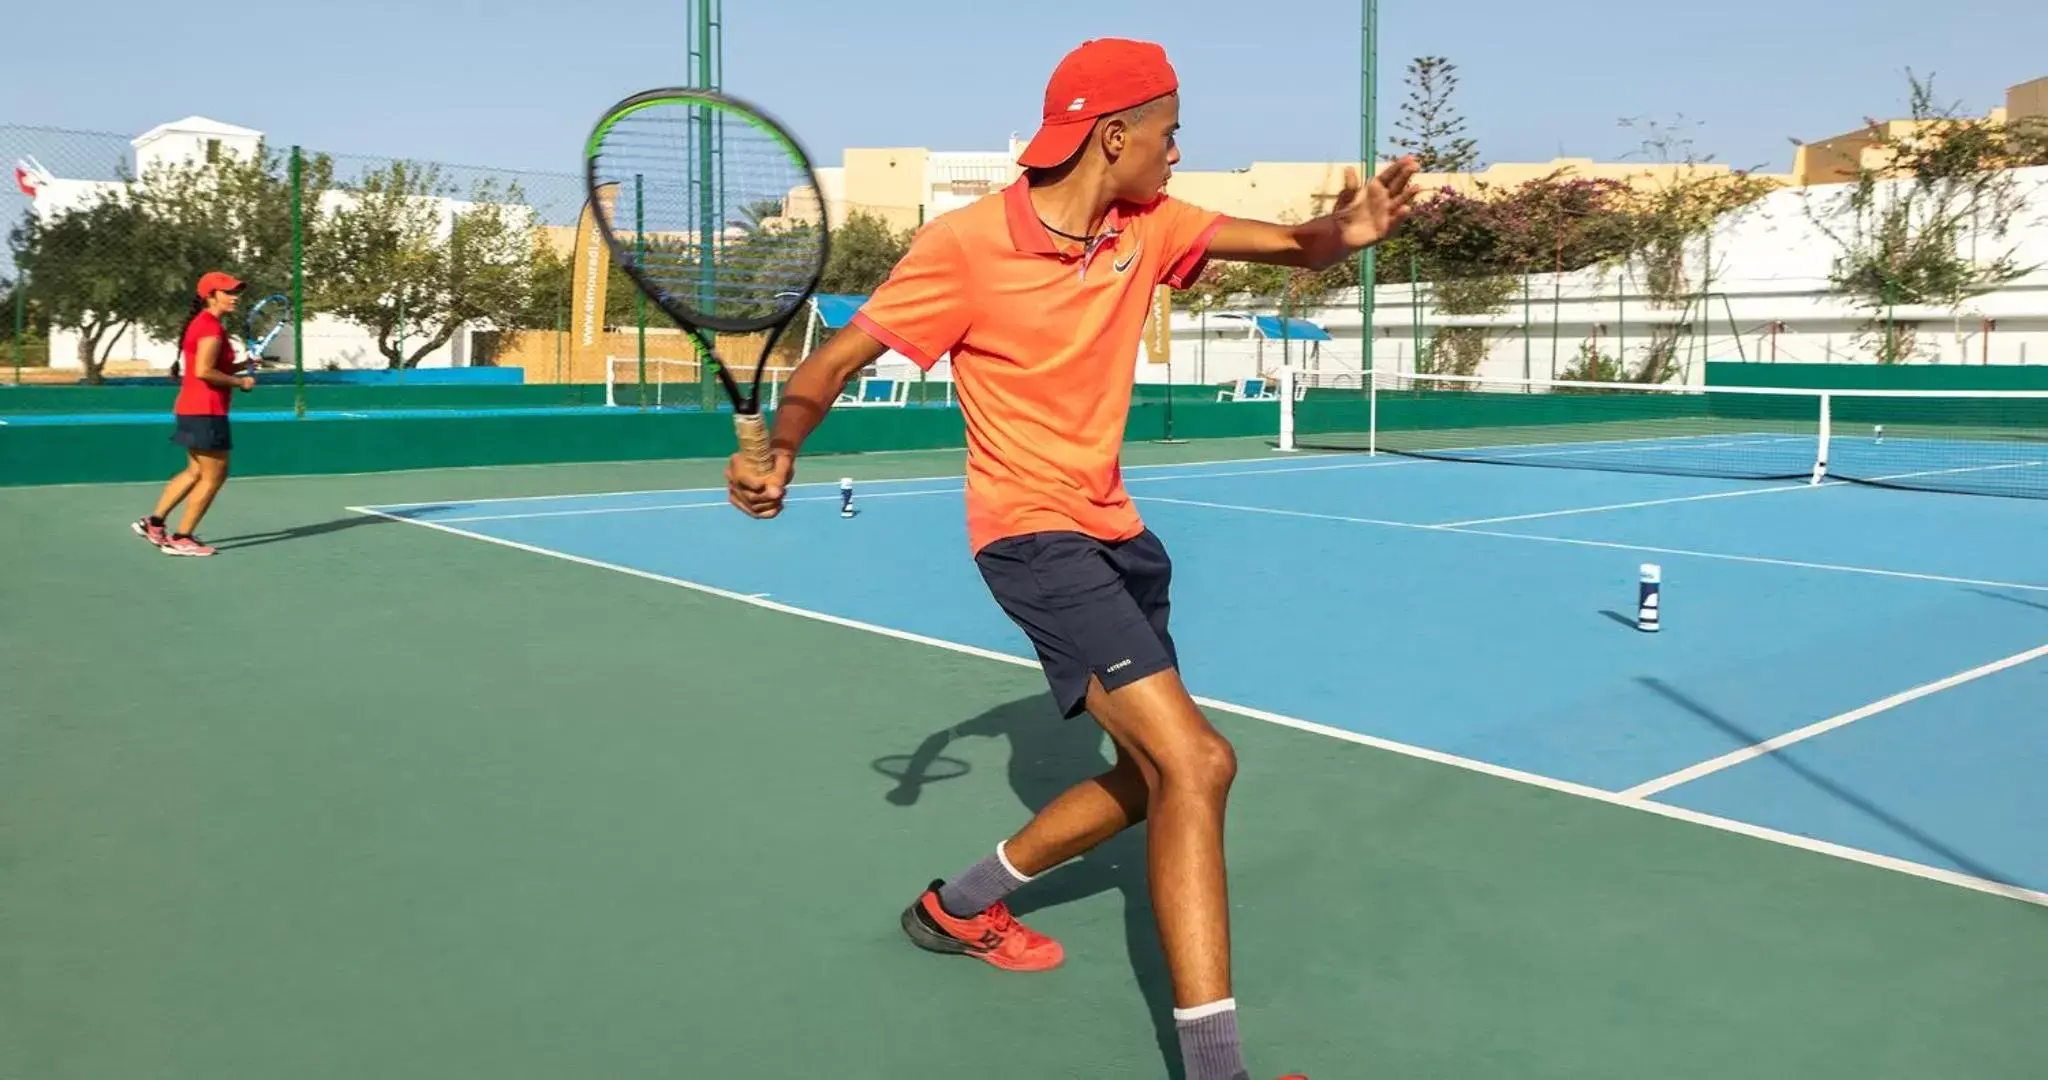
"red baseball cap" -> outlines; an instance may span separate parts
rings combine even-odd
[[[244,283],[231,275],[218,271],[210,271],[201,276],[197,284],[197,294],[202,299],[209,299],[214,293],[219,291],[238,292],[243,289]]]
[[[1089,40],[1064,56],[1047,85],[1041,127],[1018,159],[1020,165],[1033,168],[1055,167],[1067,161],[1079,150],[1098,118],[1133,107],[1177,91],[1177,76],[1161,46],[1147,42],[1111,38]]]

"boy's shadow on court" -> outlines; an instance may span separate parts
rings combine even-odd
[[[898,755],[878,759],[874,767],[899,782],[886,796],[894,805],[913,806],[925,785],[965,774],[966,763],[941,755],[950,742],[965,737],[1005,738],[1011,745],[1007,780],[1028,814],[1034,814],[1070,787],[1110,770],[1115,759],[1107,736],[1088,715],[1063,720],[1047,694],[1002,704],[970,720],[929,736],[908,759]],[[1154,1022],[1156,1039],[1172,1076],[1180,1076],[1182,1065],[1173,1013],[1171,986],[1151,909],[1143,824],[1126,830],[1089,853],[1041,875],[1010,898],[1011,911],[1021,919],[1033,912],[1113,891],[1121,894],[1128,956]]]

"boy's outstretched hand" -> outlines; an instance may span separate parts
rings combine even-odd
[[[1415,158],[1405,156],[1389,164],[1368,183],[1361,185],[1357,168],[1347,166],[1343,187],[1338,194],[1332,213],[1338,223],[1342,239],[1347,247],[1357,250],[1379,243],[1391,235],[1412,213],[1414,199],[1420,190],[1410,184],[1418,169]]]

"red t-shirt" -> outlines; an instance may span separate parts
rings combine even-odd
[[[229,411],[230,389],[213,385],[197,377],[196,359],[200,343],[209,337],[219,338],[220,344],[215,363],[215,369],[229,375],[235,372],[235,355],[233,346],[220,320],[212,312],[201,312],[186,329],[181,347],[182,364],[181,387],[174,405],[174,414],[225,416]]]

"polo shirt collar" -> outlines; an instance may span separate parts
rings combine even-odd
[[[1028,177],[1021,174],[1004,192],[1006,219],[1009,233],[1016,250],[1027,253],[1053,255],[1063,254],[1030,200]],[[1112,233],[1121,231],[1125,224],[1127,215],[1122,203],[1113,203],[1108,212],[1105,223],[1107,230]]]

